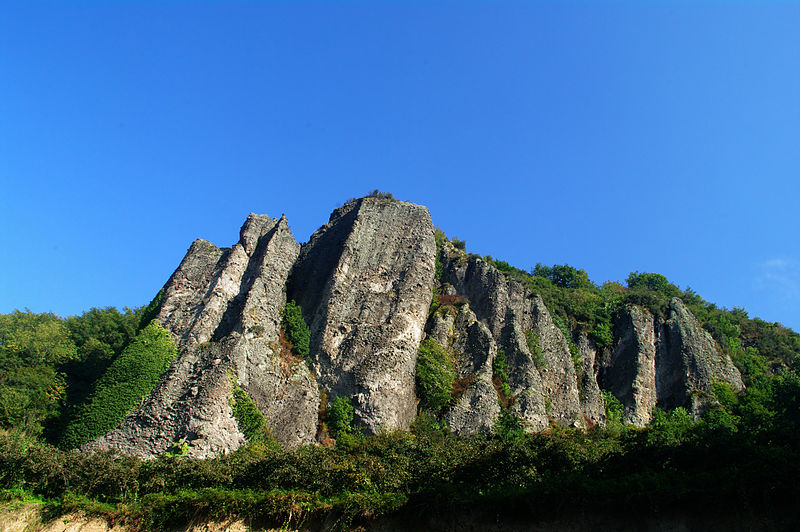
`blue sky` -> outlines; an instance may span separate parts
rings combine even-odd
[[[225,2],[0,2],[0,313],[25,308],[70,316],[94,306],[138,306],[147,303],[174,270],[193,239],[201,237],[229,247],[249,212],[286,216],[301,243],[345,200],[377,188],[430,208],[436,226],[467,241],[468,251],[495,256],[527,270],[538,262],[583,267],[594,281],[623,280],[633,270],[658,272],[723,307],[742,306],[752,315],[800,330],[800,3],[480,2]]]

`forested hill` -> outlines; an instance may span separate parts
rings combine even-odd
[[[612,525],[679,508],[706,525],[728,505],[744,528],[784,528],[796,522],[794,479],[800,470],[800,335],[784,326],[749,317],[744,308],[722,309],[656,273],[632,272],[625,281],[595,284],[583,270],[568,265],[536,266],[530,273],[496,259],[468,253],[464,242],[433,227],[427,209],[378,193],[346,202],[303,246],[294,241],[286,219],[250,214],[234,247],[221,249],[201,239],[194,242],[171,278],[147,306],[133,309],[96,308],[71,318],[17,311],[0,317],[0,486],[5,501],[44,500],[55,513],[78,508],[121,520],[134,529],[172,528],[199,517],[235,517],[314,528],[344,528],[415,516],[427,520],[443,507],[452,522],[468,507],[479,521],[531,524],[531,518],[555,523],[573,508],[607,517]]]

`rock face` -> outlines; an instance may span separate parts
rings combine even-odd
[[[416,399],[414,391],[416,352],[421,340],[432,295],[436,250],[431,219],[426,208],[409,203],[375,198],[365,198],[348,204],[334,211],[329,222],[318,230],[302,249],[291,278],[290,297],[300,304],[310,325],[313,367],[321,387],[331,396],[351,397],[357,420],[370,433],[382,428],[408,428],[416,415]]]
[[[187,442],[190,456],[207,457],[234,450],[246,442],[231,408],[234,392],[241,389],[254,401],[278,441],[289,447],[324,439],[318,418],[322,395],[349,398],[357,421],[370,434],[382,429],[408,429],[417,414],[415,379],[417,351],[425,333],[451,353],[456,375],[453,397],[440,417],[458,435],[493,430],[504,408],[517,417],[526,431],[540,431],[552,425],[586,427],[606,422],[602,390],[608,390],[624,404],[624,422],[640,425],[648,423],[654,408],[688,407],[698,417],[713,399],[712,384],[720,379],[742,389],[741,375],[679,299],[672,299],[667,318],[656,317],[640,307],[627,306],[614,317],[614,346],[599,351],[585,333],[573,333],[555,323],[542,298],[476,256],[469,256],[446,241],[437,252],[432,222],[426,207],[382,198],[364,198],[346,203],[302,247],[294,240],[286,220],[251,214],[242,227],[238,243],[226,250],[200,239],[194,242],[163,290],[163,301],[156,318],[172,335],[180,354],[148,397],[113,430],[85,447],[89,449],[111,448],[148,458],[161,454],[177,442]],[[281,313],[288,299],[297,301],[310,328],[310,352],[305,360],[292,355],[283,336]],[[507,362],[507,382],[494,373],[497,359]],[[435,287],[442,305],[428,316]]]
[[[584,422],[576,372],[566,339],[553,321],[541,298],[529,292],[517,282],[506,278],[503,274],[479,258],[468,258],[447,243],[440,259],[443,265],[442,283],[456,293],[466,297],[475,316],[484,326],[487,337],[486,344],[490,346],[488,364],[489,371],[495,350],[503,350],[509,367],[509,383],[513,397],[509,409],[521,419],[525,429],[532,431],[543,430],[552,421],[563,426],[583,426]],[[495,405],[483,417],[495,417],[500,408]],[[450,426],[457,433],[461,432],[460,424]],[[479,393],[468,388],[465,397]],[[469,425],[465,425],[465,433],[474,431]],[[490,423],[483,419],[479,424],[484,427]],[[476,379],[474,386],[480,386],[481,381]]]
[[[656,351],[656,383],[659,407],[672,408],[679,406],[690,405],[692,413],[697,417],[702,414],[711,398],[713,382],[718,380],[730,383],[736,391],[744,388],[739,372],[728,357],[719,352],[711,335],[700,326],[696,319],[679,299],[673,298],[670,302],[670,314],[662,330],[662,339]]]
[[[440,345],[455,353],[457,388],[454,402],[444,414],[444,419],[451,430],[458,434],[471,434],[491,431],[501,409],[493,382],[492,364],[497,353],[497,346],[487,326],[478,320],[467,304],[463,304],[457,312],[449,308],[443,313],[437,313],[432,318],[432,336]]]
[[[313,441],[316,431],[319,396],[315,380],[304,361],[289,359],[281,351],[279,341],[281,310],[285,302],[285,283],[300,248],[292,236],[285,218],[275,220],[265,216],[250,215],[241,230],[240,241],[229,250],[222,250],[203,240],[194,241],[182,262],[164,288],[164,300],[156,319],[171,333],[180,350],[180,355],[140,407],[126,418],[119,427],[89,445],[90,448],[113,448],[148,458],[164,452],[175,442],[184,441],[189,444],[189,456],[206,457],[238,448],[245,440],[232,413],[230,401],[234,386],[240,386],[256,401],[279,441],[289,446]]]
[[[648,311],[636,306],[629,306],[617,316],[614,325],[617,341],[602,375],[603,386],[624,404],[623,422],[643,426],[649,422],[657,400],[655,358],[656,343],[655,339],[654,318]]]
[[[615,321],[616,344],[603,362],[598,378],[602,387],[612,392],[624,405],[624,422],[642,426],[649,422],[654,408],[670,409],[681,406],[687,407],[696,418],[703,413],[712,397],[712,384],[717,380],[729,382],[735,389],[741,390],[743,386],[740,374],[729,358],[718,350],[710,334],[701,328],[696,319],[678,298],[670,300],[669,317],[665,321],[654,317],[646,310],[636,306],[629,306],[617,315]]]

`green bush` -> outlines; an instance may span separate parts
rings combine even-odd
[[[567,264],[561,265],[555,265],[551,267],[546,266],[538,262],[532,273],[534,277],[541,277],[549,279],[555,286],[566,288],[587,288],[595,285],[590,281],[586,271],[582,269],[577,269]]]
[[[117,426],[129,412],[138,406],[143,398],[148,395],[177,355],[177,350],[168,332],[156,322],[152,320],[139,334],[132,343],[127,346],[98,381],[93,392],[78,412],[77,416],[67,426],[60,446],[66,448],[75,448],[102,435]]]
[[[602,393],[606,419],[606,425],[608,429],[616,430],[623,427],[623,421],[624,405],[610,392],[605,389]]]
[[[503,408],[495,422],[494,429],[495,433],[501,440],[508,441],[515,440],[523,437],[525,433],[519,418],[513,414],[510,410]]]
[[[641,273],[637,271],[630,273],[626,281],[629,288],[633,289],[640,288],[657,292],[669,297],[677,297],[681,295],[680,289],[669,281],[664,275],[656,273]]]
[[[287,338],[292,345],[292,352],[296,355],[304,358],[309,354],[310,346],[310,331],[308,326],[303,318],[301,307],[293,301],[286,303],[282,312],[282,317],[283,321],[282,326]]]
[[[454,362],[450,353],[439,345],[433,338],[429,337],[420,342],[416,365],[416,387],[417,395],[420,400],[420,406],[428,409],[435,414],[439,414],[452,399],[454,382],[456,377]]]
[[[149,324],[158,314],[163,303],[165,295],[164,289],[162,288],[141,313],[141,317],[139,323],[138,330],[141,330]]]
[[[684,407],[679,407],[669,411],[665,411],[659,408],[654,409],[652,418],[649,425],[652,429],[648,435],[648,442],[652,445],[663,446],[674,446],[683,442],[689,435],[694,423],[691,415]]]
[[[368,193],[366,197],[373,198],[391,200],[395,200],[393,194],[389,192],[383,192],[378,189],[373,189]]]
[[[33,434],[40,434],[46,424],[53,421],[59,414],[59,403],[63,399],[66,386],[65,378],[59,367],[77,358],[77,349],[63,320],[52,314],[39,314],[16,311],[10,314],[0,315],[0,427],[21,429]]]
[[[441,261],[440,256],[443,252],[444,247],[444,243],[447,239],[445,234],[442,230],[437,227],[434,231],[434,235],[436,247],[435,264],[435,279],[440,281],[443,273],[443,265]]]
[[[329,404],[327,415],[328,428],[333,431],[334,437],[339,437],[343,435],[351,433],[353,429],[354,415],[354,409],[349,399],[341,396],[336,396]]]

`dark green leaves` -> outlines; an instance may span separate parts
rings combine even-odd
[[[176,348],[167,331],[154,320],[141,331],[132,343],[128,345],[109,367],[105,374],[97,381],[94,390],[75,418],[67,426],[62,443],[64,448],[74,448],[102,435],[117,426],[131,410],[133,410],[152,389],[177,355]]]

